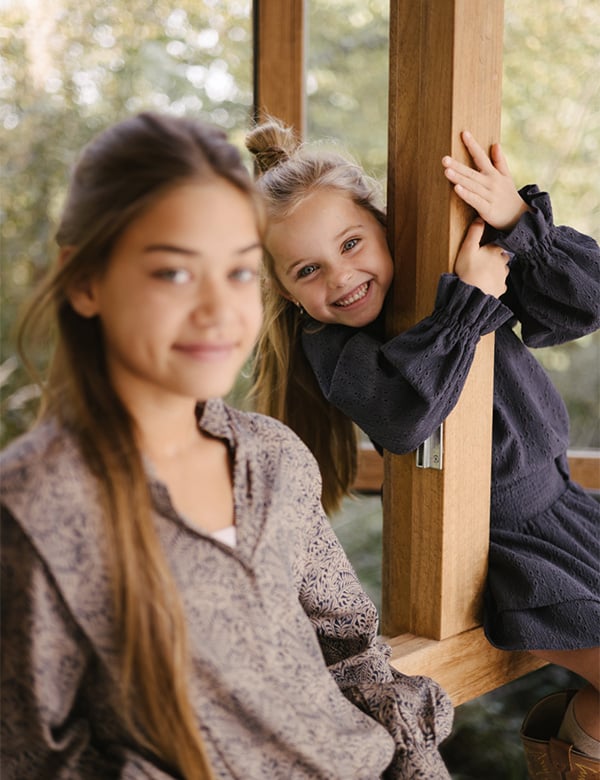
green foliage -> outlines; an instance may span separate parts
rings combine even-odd
[[[379,610],[381,609],[381,586],[382,514],[382,501],[380,495],[358,495],[352,498],[346,498],[339,513],[331,517],[331,523],[348,557],[351,561],[365,589]]]
[[[600,27],[600,5],[592,0],[550,0],[541,4],[532,0],[505,0],[503,103],[501,138],[517,187],[533,182],[551,193],[556,224],[567,224],[600,240],[600,178],[596,173],[600,151],[600,81],[597,77],[598,46],[597,31]],[[353,0],[338,0],[334,3],[310,1],[308,69],[308,133],[311,140],[330,138],[342,146],[384,184],[387,154],[387,2],[357,3]],[[537,350],[533,353],[547,369],[566,402],[572,422],[571,443],[577,448],[600,447],[600,333],[551,349]]]
[[[387,102],[388,96],[389,0],[372,0],[360,2],[345,0],[330,2],[319,0],[308,3],[307,101],[308,109],[307,132],[311,140],[333,139],[340,143],[355,156],[371,175],[385,182],[387,162]]]
[[[0,389],[3,398],[0,443],[7,441],[31,422],[30,398],[34,394],[14,357],[13,328],[21,301],[54,256],[53,235],[68,172],[78,150],[94,133],[127,114],[146,108],[198,115],[226,128],[240,148],[252,109],[251,0],[180,0],[174,5],[164,0],[133,0],[99,5],[91,0],[4,0],[0,7],[0,147],[4,187],[0,211],[1,286],[0,329]],[[501,137],[517,183],[534,180],[551,192],[557,220],[597,236],[600,225],[600,181],[594,173],[600,146],[600,82],[595,75],[600,6],[592,0],[505,0],[504,118]],[[387,160],[388,0],[309,0],[307,60],[308,134],[311,139],[333,139],[384,183]],[[538,354],[566,398],[573,423],[573,442],[578,446],[600,446],[598,426],[598,381],[597,362],[600,340],[599,335]]]
[[[591,0],[547,0],[543,5],[509,0],[506,4],[505,29],[502,136],[511,164],[511,170],[518,184],[523,186],[534,178],[541,188],[551,192],[557,224],[570,224],[585,233],[598,235],[600,228],[600,188],[595,173],[600,152],[600,82],[597,77],[598,59],[598,27],[600,23],[600,7]]]
[[[1,7],[0,146],[4,162],[2,176],[5,186],[1,205],[2,303],[0,314],[0,389],[3,397],[0,442],[6,442],[30,424],[33,415],[31,401],[35,394],[14,356],[14,326],[22,300],[54,257],[53,235],[70,166],[80,148],[99,130],[128,114],[145,109],[167,110],[178,114],[199,115],[227,129],[240,146],[252,109],[250,0],[211,0],[201,3],[183,0],[176,5],[160,0],[138,0],[100,5],[90,0],[57,0],[27,4],[6,0]]]
[[[54,256],[53,233],[69,169],[79,148],[96,132],[125,115],[146,108],[199,115],[225,128],[240,148],[251,110],[251,0],[132,0],[99,4],[90,0],[4,0],[0,5],[0,144],[3,187],[0,209],[1,286],[0,337],[1,444],[31,424],[37,391],[24,376],[14,352],[13,327],[21,301]],[[600,140],[600,81],[597,77],[599,4],[593,0],[506,0],[502,141],[517,184],[534,180],[551,192],[557,220],[598,237],[600,229],[600,180],[597,174]],[[388,0],[309,0],[307,56],[308,134],[311,139],[333,139],[351,152],[370,173],[384,182],[387,158]],[[455,779],[519,780],[526,776],[517,734],[525,709],[543,694],[567,684],[553,666],[458,709],[454,733],[443,749]],[[536,351],[568,403],[577,446],[600,446],[598,419],[600,341],[598,334],[562,347]],[[377,496],[348,502],[332,522],[371,597],[380,604],[381,502]],[[246,379],[242,379],[231,398],[241,405]]]

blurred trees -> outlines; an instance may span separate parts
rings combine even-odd
[[[242,143],[252,101],[251,0],[182,0],[175,4],[162,0],[132,0],[102,4],[87,0],[5,0],[0,6],[0,39],[2,43],[0,66],[0,147],[2,151],[4,188],[1,209],[2,289],[0,363],[0,382],[3,392],[1,441],[5,442],[31,420],[30,391],[22,389],[25,379],[14,356],[13,328],[19,304],[54,255],[53,231],[60,209],[69,168],[80,148],[97,132],[114,121],[139,110],[152,109],[199,115],[229,130],[233,140]]]
[[[20,301],[53,256],[52,236],[69,168],[78,150],[99,129],[131,112],[147,108],[200,115],[227,129],[240,148],[250,115],[252,59],[251,0],[132,0],[99,4],[87,0],[2,0],[0,7],[0,148],[3,160],[0,247],[2,253],[0,327],[0,384],[3,391],[1,441],[5,442],[29,423],[26,382],[15,359],[12,327]],[[506,0],[504,102],[502,139],[517,184],[533,181],[551,192],[557,220],[597,236],[600,230],[600,181],[594,171],[600,151],[600,82],[596,76],[600,7],[592,0]],[[385,183],[387,131],[387,72],[388,0],[307,0],[309,40],[307,55],[308,135],[312,139],[333,138]],[[598,362],[600,341],[597,336],[538,353],[569,403],[575,442],[580,446],[600,446],[598,426]]]
[[[52,238],[69,168],[82,145],[100,129],[130,113],[147,108],[199,115],[227,129],[241,148],[252,105],[251,0],[109,0],[102,4],[88,0],[0,0],[0,148],[3,186],[0,207],[1,296],[0,317],[0,445],[6,442],[30,423],[32,392],[15,356],[12,328],[19,304],[54,255]],[[517,185],[534,181],[551,192],[556,220],[600,238],[600,80],[598,76],[600,5],[594,0],[505,0],[505,49],[502,141]],[[334,139],[385,184],[387,150],[388,0],[307,0],[309,39],[307,55],[308,138]],[[525,708],[543,693],[568,683],[561,679],[547,680],[557,667],[537,672],[537,690],[528,677],[475,702],[459,708],[453,736],[444,749],[455,779],[520,780],[526,776],[517,734]],[[597,334],[557,348],[536,351],[567,401],[573,425],[573,442],[579,446],[600,446],[598,366],[600,362],[600,339]],[[371,596],[378,602],[380,582],[381,509],[379,496],[348,504],[333,523]]]
[[[501,140],[517,186],[534,182],[551,194],[556,224],[567,224],[600,240],[600,178],[596,173],[600,156],[600,81],[598,77],[600,5],[592,0],[505,0],[503,103]],[[310,43],[308,67],[308,131],[310,139],[334,138],[354,154],[365,167],[385,184],[387,145],[387,23],[389,3],[385,0],[321,2],[310,0]],[[567,403],[571,419],[571,443],[577,447],[600,447],[600,333],[573,342],[533,352],[549,373]]]

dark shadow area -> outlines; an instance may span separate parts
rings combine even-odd
[[[522,722],[528,710],[540,699],[548,694],[569,688],[580,688],[584,682],[579,677],[560,667],[549,665],[456,708],[454,728],[451,735],[442,746],[442,755],[454,780],[528,780],[524,755],[519,735]]]
[[[580,688],[584,682],[579,677],[560,667],[549,665],[456,708],[453,732],[442,747],[442,754],[454,780],[527,780],[525,760],[519,734],[522,723],[529,709],[540,699],[548,694],[569,688]],[[341,512],[332,518],[332,524],[364,587],[379,608],[381,604],[381,535],[382,521],[380,495],[361,496],[345,502]]]

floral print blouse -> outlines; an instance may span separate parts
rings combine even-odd
[[[197,407],[199,428],[229,444],[233,467],[236,544],[232,547],[202,532],[175,511],[165,486],[149,474],[158,534],[180,590],[187,619],[192,667],[189,691],[216,778],[248,780],[374,780],[378,778],[449,778],[437,746],[451,731],[452,709],[447,695],[429,678],[404,676],[388,665],[389,649],[378,637],[378,618],[319,505],[320,475],[311,454],[291,431],[273,419],[233,409],[218,399]],[[113,778],[168,778],[177,777],[135,743],[112,703],[117,685],[115,623],[96,488],[70,433],[49,419],[9,446],[0,457],[2,476],[2,776],[8,780],[44,778],[98,780]]]

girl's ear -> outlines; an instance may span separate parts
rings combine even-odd
[[[287,293],[284,289],[279,286],[278,285],[277,290],[277,291],[282,297],[291,302],[295,305],[297,306],[299,305],[299,301]]]
[[[86,277],[70,284],[66,292],[66,296],[72,307],[79,315],[86,318],[90,318],[98,314],[98,305],[96,299],[94,281],[92,277]],[[74,247],[64,247],[60,249],[59,260],[60,265],[64,265],[74,251]]]
[[[279,295],[292,303],[297,306],[299,305],[299,301],[291,296],[279,282],[278,280],[268,279],[266,283],[268,284],[271,289]]]

